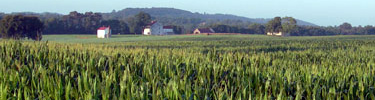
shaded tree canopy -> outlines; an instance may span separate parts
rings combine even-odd
[[[127,21],[128,22],[130,27],[130,31],[135,34],[141,34],[145,26],[150,23],[152,19],[151,20],[151,15],[147,13],[141,12],[139,13],[133,17],[128,18]]]
[[[113,19],[106,19],[102,17],[102,13],[95,13],[91,12],[81,13],[74,11],[66,15],[61,15],[53,13],[32,13],[31,14],[39,17],[44,24],[45,28],[43,31],[43,34],[96,34],[97,27],[106,26],[110,26],[114,34],[120,33],[121,34],[134,33],[141,34],[144,26],[150,23],[151,19],[155,19],[160,22],[166,25],[172,26],[176,34],[192,33],[195,28],[213,28],[216,32],[225,33],[259,34],[263,34],[270,30],[277,32],[279,31],[290,34],[292,36],[310,36],[333,35],[370,35],[375,34],[375,30],[374,26],[370,25],[364,26],[353,26],[349,23],[344,23],[338,26],[297,26],[302,24],[297,22],[297,20],[291,17],[276,17],[272,20],[267,23],[269,24],[255,23],[250,21],[227,19],[205,19],[193,17],[167,17],[169,16],[162,17],[155,15],[160,13],[154,13],[152,17],[148,14],[144,12],[133,12],[133,14],[125,13],[120,15],[116,17],[110,17]],[[116,18],[122,16],[132,16],[130,19]],[[27,15],[31,13],[29,13],[22,13],[22,15]],[[0,17],[5,16],[4,14],[0,13]],[[104,14],[105,17],[109,15]],[[128,14],[130,15],[123,15]]]
[[[261,24],[260,24],[255,23],[250,25],[247,27],[251,30],[253,30],[254,34],[265,34],[265,26]]]
[[[350,35],[354,33],[353,32],[352,27],[353,29],[352,25],[346,22],[344,23],[339,26],[340,32],[341,33],[346,35]]]
[[[281,32],[288,34],[290,34],[296,31],[297,26],[297,22],[296,19],[295,19],[292,17],[284,17],[282,20],[282,29],[283,31]]]
[[[182,34],[183,32],[183,30],[184,28],[180,26],[175,25],[171,25],[175,34]]]
[[[96,34],[97,28],[101,27],[102,26],[110,26],[112,30],[112,32],[117,33],[125,34],[129,33],[129,28],[125,21],[119,20],[103,20],[102,15],[99,13],[87,12],[83,14],[84,13],[79,13],[75,11],[73,11],[68,14],[61,17],[52,17],[45,20],[44,19],[44,23],[46,27],[45,34]]]
[[[27,38],[39,41],[42,39],[42,33],[44,26],[42,22],[40,21],[38,17],[31,16],[15,15],[8,15],[3,18],[0,23],[0,32],[3,38],[20,39]]]
[[[128,26],[124,21],[116,20],[105,20],[101,22],[101,25],[104,26],[109,26],[111,29],[113,34],[126,34],[131,32],[129,32],[129,28]]]
[[[266,25],[266,31],[269,32],[281,32],[282,30],[282,21],[281,17],[275,17],[273,20],[269,21]]]

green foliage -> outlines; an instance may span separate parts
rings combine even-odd
[[[353,29],[352,25],[346,22],[344,23],[339,26],[340,32],[340,33],[345,34],[352,34],[353,32],[352,31],[352,27]]]
[[[210,26],[213,30],[215,30],[216,33],[238,33],[235,31],[239,31],[234,27],[232,27],[228,25],[219,24],[215,24]]]
[[[276,32],[281,32],[283,30],[282,27],[282,21],[281,17],[275,17],[273,20],[269,21],[266,25],[266,32],[273,32],[271,33]]]
[[[275,17],[275,18],[267,23],[266,28],[266,32],[270,32],[272,33],[277,32],[275,33],[279,32],[283,32],[284,36],[286,34],[294,34],[296,32],[297,24],[297,20],[291,17],[285,17],[283,18],[279,17]]]
[[[127,20],[128,24],[129,22],[130,27],[130,31],[133,33],[138,34],[142,34],[144,27],[151,22],[151,15],[147,13],[141,12],[138,13],[138,14],[133,17],[131,17],[128,19]]]
[[[297,26],[297,22],[296,19],[295,19],[291,17],[284,17],[283,19],[282,26],[282,30],[284,31],[281,31],[287,34],[295,33],[296,31]]]
[[[374,99],[375,71],[375,61],[374,56],[375,36],[346,36],[324,37],[289,37],[285,38],[273,37],[249,36],[242,35],[236,36],[202,36],[191,37],[187,39],[175,37],[167,40],[138,41],[115,43],[70,43],[42,42],[14,41],[1,40],[0,45],[0,99],[20,99],[24,100],[35,99],[73,99],[101,99],[105,100],[142,99],[168,99],[172,100],[181,99],[191,99],[195,100],[210,99],[229,99],[233,100],[242,99],[264,100],[275,99],[281,100],[290,99],[304,99],[308,100],[319,99],[327,99],[370,100]]]
[[[21,39],[26,38],[27,36],[27,38],[39,41],[42,39],[42,31],[44,27],[42,22],[36,17],[31,16],[15,15],[7,15],[9,16],[5,16],[0,22],[0,32],[2,36],[2,38]]]
[[[114,34],[119,34],[117,33],[124,34],[129,34],[129,28],[125,21],[119,20],[105,20],[103,19],[101,14],[99,13],[88,12],[84,13],[79,13],[75,11],[73,11],[68,14],[61,17],[50,17],[46,18],[43,20],[46,27],[46,28],[43,32],[46,34],[96,34],[98,28],[104,26],[110,26]]]
[[[175,34],[183,34],[183,32],[184,28],[180,26],[176,25],[172,25],[173,30]]]
[[[249,24],[248,29],[253,30],[254,34],[265,34],[265,26],[261,24],[260,24],[255,23],[250,25]]]
[[[83,14],[79,14],[75,11],[67,15],[62,15],[54,13],[39,13],[21,12],[16,14],[27,15],[34,15],[39,17],[44,23],[46,27],[42,34],[95,34],[96,28],[103,26],[111,25],[113,30],[123,30],[120,32],[114,32],[116,33],[127,34],[130,32],[134,33],[134,29],[138,30],[142,30],[143,26],[136,27],[132,27],[137,25],[132,22],[136,19],[133,17],[143,11],[151,15],[153,19],[166,25],[171,25],[179,27],[177,33],[179,33],[181,28],[182,34],[187,34],[191,33],[194,29],[202,27],[207,27],[212,26],[217,24],[221,25],[225,25],[233,28],[231,31],[238,33],[249,34],[263,34],[267,32],[265,29],[266,25],[271,19],[254,19],[237,16],[230,15],[216,14],[206,14],[194,13],[187,11],[177,9],[169,8],[129,8],[118,11],[114,11],[110,13],[96,13],[88,12]],[[340,28],[341,25],[333,26],[324,27],[315,25],[310,23],[299,20],[296,19],[298,27],[290,27],[284,23],[289,21],[282,17],[281,22],[283,24],[273,31],[280,31],[289,32],[293,36],[314,36],[337,35],[369,35],[375,34],[375,27],[371,25],[363,26],[358,26],[354,27],[350,25],[350,23],[341,24],[347,26],[351,26],[351,28]],[[117,24],[118,20],[121,23],[128,22],[126,23],[130,28],[125,27],[117,28]],[[114,22],[114,23],[99,25],[96,23],[107,22],[105,21]],[[260,24],[253,27],[248,27],[253,24]],[[275,28],[271,24],[267,29]],[[0,13],[0,18],[5,15],[2,13]],[[79,17],[71,17],[71,16],[79,15]],[[291,33],[288,28],[293,29]]]
[[[111,30],[112,30],[112,34],[122,34],[120,33],[124,34],[131,33],[129,32],[129,28],[128,26],[124,21],[114,20],[104,20],[106,21],[102,21],[101,24],[101,25],[106,26],[110,26]]]

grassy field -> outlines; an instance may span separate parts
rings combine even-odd
[[[152,36],[132,35],[113,35],[111,38],[107,39],[100,39],[96,38],[96,35],[44,35],[43,37],[43,41],[55,41],[59,42],[78,43],[101,43],[120,42],[125,42],[144,41],[207,41],[214,40],[212,41],[221,40],[226,40],[239,39],[243,40],[246,39],[269,38],[269,37],[261,35],[213,35],[209,36],[205,35],[182,35],[162,36]]]
[[[22,41],[0,40],[0,100],[35,99],[53,99],[57,100],[78,99],[90,100],[94,99],[113,100],[136,99],[151,99],[155,100],[166,99],[174,100],[178,99],[201,100],[210,99],[227,100],[250,99],[257,100],[261,99],[296,100],[304,99],[309,100],[325,100],[330,99],[353,100],[375,100],[375,36],[330,36],[308,37],[272,37],[260,35],[234,35],[154,36],[119,35],[109,39],[96,39],[94,35],[43,35],[43,42]]]
[[[96,35],[44,35],[43,37],[43,41],[51,41],[67,43],[106,43],[117,42],[121,42],[152,41],[242,41],[263,40],[325,40],[329,39],[338,40],[351,40],[355,39],[366,40],[374,40],[375,36],[368,35],[354,36],[318,36],[310,37],[312,36],[298,37],[273,37],[262,35],[208,35],[210,36],[204,35],[183,35],[161,36],[153,36],[131,35],[112,35],[112,37],[108,39],[100,39],[96,38]]]

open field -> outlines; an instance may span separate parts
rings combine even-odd
[[[103,43],[124,42],[131,42],[142,41],[140,42],[149,41],[233,41],[231,40],[238,41],[248,41],[269,40],[333,40],[354,40],[358,39],[363,40],[374,40],[375,36],[370,35],[366,35],[340,36],[308,36],[300,37],[302,36],[294,37],[276,37],[261,35],[208,35],[210,36],[204,35],[182,35],[160,36],[153,36],[131,35],[114,35],[109,39],[100,39],[96,38],[96,35],[43,35],[43,41],[50,41],[68,43]]]
[[[152,36],[132,35],[112,35],[112,37],[108,39],[100,39],[96,38],[96,35],[44,35],[43,40],[44,41],[54,41],[58,42],[77,43],[102,43],[121,42],[125,42],[144,41],[208,41],[223,40],[242,39],[240,40],[253,39],[262,38],[262,39],[266,38],[270,38],[269,37],[261,35],[209,35],[211,36],[203,35],[181,35],[161,36]]]
[[[165,36],[147,36],[121,35],[108,39],[96,39],[94,35],[45,35],[42,42],[0,40],[0,99],[53,99],[57,100],[64,99],[83,99],[87,100],[96,99],[112,100],[135,99],[152,99],[156,100],[165,99],[175,100],[180,99],[193,99],[197,100],[214,99],[227,99],[231,100],[244,99],[264,100],[271,99],[289,100],[294,99],[320,100],[335,99],[353,100],[362,99],[375,100],[375,36],[331,36],[309,37],[271,37],[259,35],[223,35]]]

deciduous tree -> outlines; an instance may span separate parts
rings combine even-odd
[[[27,38],[39,41],[42,39],[42,32],[44,27],[43,23],[39,20],[39,18],[31,16],[15,15],[8,15],[3,18],[0,23],[0,30],[2,37],[3,38],[20,39]]]
[[[136,34],[141,34],[145,26],[151,22],[151,15],[147,13],[143,12],[141,12],[139,13],[133,17],[131,17],[127,20],[130,26],[131,33],[132,32]]]
[[[283,20],[282,23],[282,29],[283,31],[282,32],[286,34],[290,34],[296,31],[297,26],[297,22],[296,19],[295,19],[292,17],[285,17],[281,20]]]
[[[267,23],[266,27],[266,31],[269,32],[281,32],[282,30],[282,21],[281,17],[275,17],[275,18]]]

